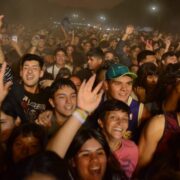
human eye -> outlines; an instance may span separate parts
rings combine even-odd
[[[90,155],[90,153],[86,151],[82,152],[81,151],[78,155],[78,157],[89,157]]]
[[[71,96],[72,98],[76,98],[78,96],[76,94],[72,94]]]
[[[123,123],[127,123],[128,121],[128,119],[124,118],[122,120]]]
[[[33,70],[39,70],[39,67],[37,66],[35,66],[34,65]]]
[[[105,151],[102,149],[101,149],[97,151],[97,154],[100,155],[105,155]]]
[[[63,95],[59,95],[58,98],[61,99],[65,99],[65,96]]]
[[[28,68],[28,66],[23,66],[23,70],[27,70]]]
[[[127,83],[127,84],[131,86],[132,84],[133,86],[133,82],[131,81]]]

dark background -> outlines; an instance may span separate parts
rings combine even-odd
[[[63,17],[68,16],[75,12],[81,15],[77,21],[82,20],[87,23],[92,22],[98,22],[97,17],[101,14],[106,15],[107,19],[104,23],[108,24],[119,25],[123,25],[131,24],[143,26],[152,26],[159,29],[167,31],[176,32],[180,32],[180,9],[179,11],[180,4],[180,0],[0,0],[0,13],[5,14],[6,18],[5,20],[9,22],[18,22],[28,24],[35,24],[40,21],[45,22],[51,20],[62,20]],[[154,4],[157,5],[158,9],[156,12],[152,12],[149,7]]]

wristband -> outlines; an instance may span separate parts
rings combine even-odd
[[[78,105],[77,108],[78,109],[84,112],[88,115],[90,115],[90,111],[89,113],[86,109],[85,111],[84,109],[79,107]]]
[[[85,122],[87,117],[88,117],[88,113],[85,111],[79,108],[75,108],[77,109],[73,112],[72,116],[73,116],[82,124]]]

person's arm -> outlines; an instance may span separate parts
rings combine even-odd
[[[65,29],[63,25],[60,25],[60,28],[63,33],[65,40],[65,41],[68,40],[68,34]]]
[[[78,108],[74,111],[73,115],[67,121],[58,131],[54,137],[49,141],[47,148],[49,150],[55,151],[59,156],[63,158],[65,155],[75,135],[81,126],[83,121],[85,122],[87,116],[95,110],[99,104],[100,103],[103,92],[101,89],[102,85],[102,82],[97,85],[94,89],[92,89],[95,79],[95,75],[93,75],[88,81],[87,83],[83,82],[79,90],[77,100],[77,104]]]
[[[0,43],[0,64],[1,64],[5,61],[5,57]]]
[[[137,171],[139,171],[141,168],[146,166],[152,159],[157,146],[159,141],[161,138],[163,134],[165,124],[165,120],[164,115],[158,115],[154,117],[149,121],[149,122],[145,128],[143,129],[138,146],[139,152],[139,158],[137,167]]]
[[[11,41],[11,45],[15,50],[20,57],[24,56],[23,55],[23,53],[18,43],[12,40]]]
[[[122,37],[120,41],[119,41],[115,50],[116,54],[120,57],[124,55],[123,48],[125,46],[126,42],[131,34],[134,32],[134,27],[132,25],[128,25],[130,26],[127,26],[125,32]]]

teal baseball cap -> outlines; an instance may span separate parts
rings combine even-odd
[[[120,64],[112,64],[108,69],[106,73],[106,80],[110,80],[121,76],[128,76],[132,78],[133,79],[137,78],[137,75],[135,73],[131,72],[130,72],[128,67]]]

